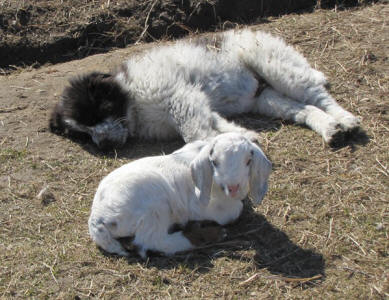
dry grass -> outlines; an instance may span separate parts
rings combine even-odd
[[[105,256],[90,241],[87,230],[87,222],[91,200],[98,183],[104,175],[124,163],[141,156],[173,151],[181,142],[158,144],[138,142],[131,148],[104,157],[87,144],[83,146],[50,134],[45,128],[49,109],[56,101],[67,76],[100,65],[103,70],[114,61],[120,61],[131,49],[87,58],[81,61],[34,70],[0,78],[0,284],[0,295],[5,298],[75,298],[201,298],[255,299],[276,298],[342,299],[370,298],[383,299],[389,296],[388,206],[389,180],[389,121],[388,114],[389,64],[388,5],[379,4],[360,9],[339,12],[319,10],[311,14],[285,16],[258,27],[281,35],[304,53],[313,65],[324,71],[332,85],[331,91],[341,104],[362,118],[364,127],[370,137],[369,144],[346,147],[333,151],[324,145],[318,135],[307,129],[249,115],[241,121],[252,128],[263,129],[264,149],[274,163],[269,192],[263,204],[256,209],[247,205],[240,221],[229,227],[230,240],[171,258],[155,257],[144,263],[134,256],[128,259]],[[47,186],[46,192],[36,197]]]

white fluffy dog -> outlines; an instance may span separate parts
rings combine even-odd
[[[89,221],[89,231],[92,238],[99,246],[108,252],[123,255],[129,255],[117,239],[123,237],[134,237],[133,243],[141,256],[145,258],[147,250],[159,251],[169,255],[194,248],[194,244],[179,231],[169,234],[169,229],[175,224],[185,225],[189,221],[211,220],[223,225],[238,219],[242,209],[242,201],[249,193],[254,204],[260,204],[267,190],[271,164],[259,147],[240,134],[227,132],[207,141],[198,141],[188,144],[179,150],[169,155],[143,158],[125,165],[112,172],[101,181],[94,198]]]
[[[306,125],[321,135],[327,143],[335,146],[348,135],[357,131],[359,120],[349,112],[340,107],[326,90],[326,78],[322,73],[312,68],[304,57],[278,37],[262,32],[245,29],[187,39],[161,45],[132,56],[119,68],[110,75],[96,72],[72,79],[69,86],[65,89],[61,100],[54,109],[50,122],[51,131],[62,133],[87,133],[100,148],[111,148],[123,145],[130,136],[147,139],[167,139],[180,136],[187,142],[210,137],[226,132],[239,132],[255,138],[255,134],[223,118],[247,112],[253,112]]]

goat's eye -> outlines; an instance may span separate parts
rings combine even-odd
[[[215,160],[211,160],[211,164],[215,167],[219,166],[218,165],[218,162]]]
[[[247,163],[245,164],[248,166],[251,164],[252,160],[253,159],[248,159]]]

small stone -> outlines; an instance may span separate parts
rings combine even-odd
[[[37,197],[41,202],[42,205],[46,206],[55,201],[56,201],[54,194],[50,191],[49,190],[49,186],[44,186],[41,191],[38,193]]]
[[[376,230],[379,230],[380,231],[384,229],[384,227],[383,223],[377,223],[376,226]]]

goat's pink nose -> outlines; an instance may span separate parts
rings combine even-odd
[[[236,194],[239,189],[239,184],[235,185],[229,185],[227,186],[229,193],[231,196],[235,196]]]

